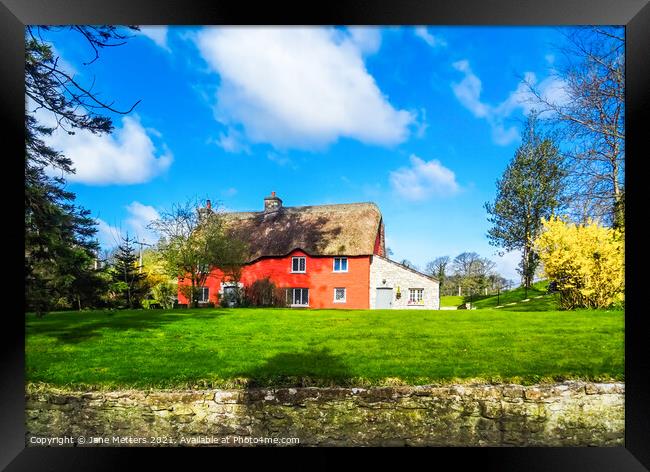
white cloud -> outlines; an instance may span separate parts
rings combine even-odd
[[[517,286],[520,282],[520,276],[517,272],[518,265],[521,260],[522,255],[521,251],[513,251],[507,252],[502,256],[495,256],[491,259],[496,263],[495,271],[508,280],[513,280]]]
[[[291,160],[285,155],[281,155],[273,152],[269,152],[267,155],[268,159],[273,162],[281,166],[285,166],[291,163]]]
[[[46,143],[72,160],[76,173],[65,175],[66,180],[94,185],[125,184],[134,184],[147,182],[168,169],[174,159],[168,149],[163,153],[157,150],[149,134],[155,134],[144,129],[137,116],[122,118],[122,126],[110,134],[97,135],[85,130],[76,130],[74,135],[70,135],[61,128],[56,129],[53,134],[45,139]],[[37,119],[45,125],[53,126],[52,119],[45,110],[38,110]],[[57,172],[51,169],[51,173]]]
[[[513,126],[506,128],[503,124],[499,123],[491,123],[492,127],[492,138],[495,144],[502,146],[505,146],[519,139],[519,133],[517,129]]]
[[[55,58],[57,63],[57,69],[61,70],[72,77],[76,79],[81,75],[78,69],[71,63],[65,59],[61,53],[53,44],[49,44],[51,48],[52,54]]]
[[[426,131],[429,126],[426,120],[426,108],[420,108],[417,121],[415,125],[415,134],[419,139],[425,136]]]
[[[380,49],[381,43],[381,33],[379,27],[369,26],[362,26],[358,27],[348,27],[347,30],[350,36],[350,40],[358,47],[360,51],[366,54],[374,54]]]
[[[227,152],[232,153],[242,153],[250,154],[250,148],[244,141],[244,136],[240,132],[230,126],[225,133],[221,132],[218,139],[214,140],[214,139],[208,140],[220,147]]]
[[[120,243],[122,234],[121,229],[115,226],[112,226],[105,221],[101,219],[97,218],[96,220],[98,232],[97,233],[97,239],[99,240],[101,247],[106,248],[111,248],[116,246]]]
[[[465,75],[461,82],[453,83],[452,86],[454,93],[463,106],[472,112],[475,117],[483,118],[488,116],[490,112],[489,106],[481,102],[480,97],[482,89],[482,81],[471,71],[468,60],[463,60],[451,64],[456,69],[464,73]]]
[[[130,230],[133,231],[135,237],[140,241],[152,244],[158,240],[156,233],[146,227],[153,221],[161,217],[158,212],[154,207],[145,205],[134,200],[127,208],[129,216],[126,220],[126,223]]]
[[[231,187],[226,189],[221,192],[222,194],[223,195],[227,197],[231,197],[237,194],[238,192],[236,188]]]
[[[347,137],[371,144],[390,146],[403,142],[409,136],[409,126],[416,120],[413,113],[393,107],[366,69],[362,56],[379,48],[377,32],[364,28],[354,28],[345,32],[333,28],[301,27],[208,27],[197,34],[196,43],[201,54],[213,71],[219,74],[221,81],[216,96],[215,117],[226,125],[242,125],[247,138],[254,142],[270,143],[278,149],[292,147],[304,149],[316,149],[325,147],[340,138]]]
[[[561,106],[567,104],[570,99],[566,82],[559,78],[554,76],[549,76],[541,82],[539,84],[540,91],[543,97],[550,102]],[[535,76],[533,75],[533,80],[535,80]]]
[[[523,81],[519,83],[516,89],[500,104],[494,108],[495,114],[502,116],[508,116],[515,110],[519,108],[526,114],[530,112],[535,107],[536,99],[526,84],[535,85],[543,98],[551,103],[562,105],[566,104],[569,99],[566,87],[566,83],[562,80],[552,75],[548,77],[539,83],[535,74],[528,71],[524,76]],[[539,112],[540,106],[536,105]]]
[[[146,37],[150,39],[157,45],[168,52],[172,52],[168,44],[168,34],[169,30],[167,26],[145,26],[140,28],[140,33]]]
[[[446,42],[443,38],[434,35],[430,33],[426,27],[420,26],[421,27],[416,27],[414,31],[415,35],[423,40],[430,46],[434,48],[437,47],[444,47],[448,44]]]
[[[98,230],[97,236],[102,247],[107,248],[111,248],[117,246],[128,233],[129,237],[138,241],[148,244],[155,244],[159,238],[155,232],[147,228],[152,221],[160,217],[159,213],[154,207],[143,204],[137,201],[133,201],[132,203],[126,206],[127,216],[119,226],[113,226],[99,218],[96,219]]]
[[[482,84],[480,78],[472,71],[467,59],[451,64],[455,69],[463,73],[464,77],[460,82],[452,83],[452,89],[458,101],[477,118],[485,119],[490,124],[493,141],[499,145],[507,145],[519,139],[519,133],[515,126],[506,126],[505,121],[513,112],[519,109],[525,114],[529,113],[534,106],[534,97],[525,83],[536,84],[537,80],[535,74],[528,72],[524,75],[524,79],[518,84],[515,90],[511,92],[505,100],[495,106],[489,105],[481,100]],[[567,102],[566,84],[561,80],[551,75],[541,82],[538,87],[543,97],[557,104],[562,104]]]
[[[393,188],[399,195],[409,200],[424,200],[432,196],[445,196],[457,193],[460,188],[456,180],[454,172],[444,166],[437,160],[433,160],[426,162],[415,155],[410,156],[411,167],[407,167],[399,169],[390,173],[390,181]]]

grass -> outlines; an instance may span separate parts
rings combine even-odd
[[[522,287],[503,292],[498,295],[476,295],[472,297],[472,305],[478,309],[496,309],[497,305],[502,307],[498,310],[511,311],[555,311],[559,309],[557,294],[548,294],[547,289],[548,285],[548,281],[541,281],[533,284],[527,293]],[[461,296],[443,296],[441,299],[441,306],[458,306],[463,303],[471,301],[469,297]]]
[[[464,301],[464,297],[462,296],[441,296],[440,299],[440,306],[447,307],[456,307],[463,303]]]
[[[529,382],[569,379],[624,379],[624,317],[622,311],[573,311],[519,312],[496,310],[452,311],[235,309],[198,309],[169,311],[151,310],[71,312],[53,313],[39,319],[30,314],[26,320],[26,375],[28,382],[78,388],[124,388],[221,387],[261,385],[352,385],[363,386],[407,383],[413,385],[467,380]]]
[[[503,307],[499,310],[526,311],[550,311],[559,309],[557,294],[551,294],[547,293],[548,281],[542,281],[534,284],[528,289],[527,294],[523,287],[519,287],[496,296],[482,297],[472,304],[479,309],[494,308],[499,305]]]

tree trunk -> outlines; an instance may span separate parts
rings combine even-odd
[[[614,200],[613,211],[612,226],[615,228],[620,228],[624,227],[624,204],[623,197],[618,181],[618,164],[615,162],[613,166],[612,173],[613,180]]]

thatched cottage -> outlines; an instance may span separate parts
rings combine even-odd
[[[264,198],[264,211],[225,213],[225,221],[235,235],[247,243],[250,253],[238,283],[241,288],[267,277],[277,286],[285,290],[287,305],[293,307],[367,309],[439,309],[439,284],[436,279],[391,260],[386,255],[383,218],[379,209],[374,203],[360,203],[291,207],[284,207],[280,198],[273,193]],[[216,302],[235,286],[220,270],[214,269],[200,293],[200,302]],[[179,301],[186,304],[186,300],[179,292]]]

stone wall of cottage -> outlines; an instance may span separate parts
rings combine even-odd
[[[377,287],[388,287],[393,289],[393,303],[392,308],[397,309],[439,309],[439,283],[425,276],[381,257],[373,256],[370,266],[370,283],[369,287],[370,307],[372,309],[376,308]],[[420,305],[415,305],[409,304],[409,288],[423,288],[423,303]],[[401,297],[397,298],[398,286]]]
[[[296,444],[311,446],[326,445],[411,446],[624,446],[624,383],[567,383],[528,386],[516,385],[468,385],[362,388],[290,388],[272,389],[143,391],[139,390],[74,392],[28,386],[26,408],[26,446],[107,446],[280,445]]]

